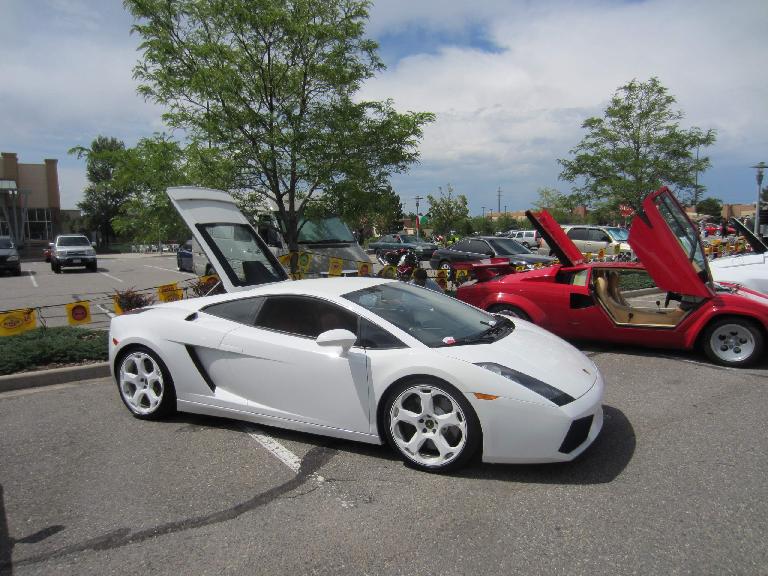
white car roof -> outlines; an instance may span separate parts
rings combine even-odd
[[[192,312],[210,304],[269,294],[286,294],[307,295],[331,298],[336,298],[344,294],[369,287],[399,281],[390,279],[363,277],[340,277],[334,278],[307,279],[294,281],[290,280],[259,285],[247,290],[236,292],[204,297],[186,299],[152,306],[157,307],[180,308]]]

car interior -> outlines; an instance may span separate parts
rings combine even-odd
[[[679,306],[674,308],[661,307],[661,302],[657,301],[657,308],[634,306],[628,302],[623,293],[620,286],[620,273],[615,270],[595,270],[593,283],[595,296],[601,305],[617,324],[671,327],[677,326],[691,309],[686,310]]]

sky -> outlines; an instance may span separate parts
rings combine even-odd
[[[426,128],[420,148],[421,162],[392,180],[407,212],[415,209],[415,196],[437,195],[448,187],[468,197],[471,214],[497,209],[524,210],[538,199],[537,189],[548,186],[568,194],[572,185],[559,179],[558,158],[566,158],[585,134],[580,124],[590,116],[600,116],[617,88],[636,78],[642,82],[655,75],[677,100],[675,107],[685,113],[681,126],[717,130],[717,143],[706,151],[713,166],[698,177],[709,195],[730,203],[754,202],[757,194],[754,164],[768,160],[768,1],[738,0],[728,3],[706,0],[593,1],[437,0],[376,0],[371,9],[366,35],[378,41],[386,69],[364,85],[358,98],[380,100],[391,98],[399,111],[431,111],[438,119]],[[73,146],[88,146],[97,135],[115,136],[131,147],[140,139],[165,130],[161,108],[137,95],[132,70],[139,58],[137,36],[129,34],[133,21],[119,0],[0,0],[0,21],[4,22],[0,79],[0,151],[17,153],[21,163],[40,163],[46,158],[58,158],[62,209],[75,208],[86,184],[84,161],[66,153]]]

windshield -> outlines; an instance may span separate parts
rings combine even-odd
[[[0,249],[8,249],[13,247],[13,243],[11,242],[10,238],[0,238]]]
[[[629,235],[629,231],[624,228],[614,227],[605,228],[606,230],[613,240],[619,242],[627,242]]]
[[[60,246],[91,246],[90,241],[86,237],[80,236],[73,236],[69,237],[59,237],[57,245]]]
[[[268,250],[260,241],[251,227],[247,225],[226,223],[218,224],[197,224],[198,228],[224,268],[225,272],[233,284],[240,286],[252,285],[283,280],[287,277],[284,270],[266,256]]]
[[[667,194],[662,194],[657,197],[656,202],[659,212],[666,222],[670,229],[677,238],[689,261],[692,262],[697,273],[707,269],[706,258],[703,252],[697,229],[695,227],[681,210],[677,203],[672,200]]]
[[[318,220],[305,221],[300,228],[298,242],[306,244],[319,243],[351,243],[355,242],[354,237],[346,224],[339,217],[331,217]]]
[[[500,238],[488,239],[489,243],[498,255],[508,254],[529,254],[532,252],[523,246],[523,245],[512,239]]]
[[[491,342],[510,333],[515,325],[507,319],[484,312],[448,296],[420,287],[400,282],[393,282],[375,286],[345,294],[343,297],[372,312],[415,338],[427,346],[434,347]]]
[[[399,235],[403,243],[424,243],[424,240],[416,237],[415,235],[403,234]]]

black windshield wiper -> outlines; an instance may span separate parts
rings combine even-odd
[[[334,239],[320,239],[318,240],[303,240],[298,242],[301,244],[329,244],[350,243],[352,240]]]
[[[511,332],[515,327],[514,323],[506,317],[498,316],[494,316],[499,319],[492,325],[487,321],[481,321],[482,324],[489,325],[489,328],[478,334],[464,337],[453,341],[450,345],[464,345],[491,342],[495,342],[502,334],[506,337],[507,331]]]

